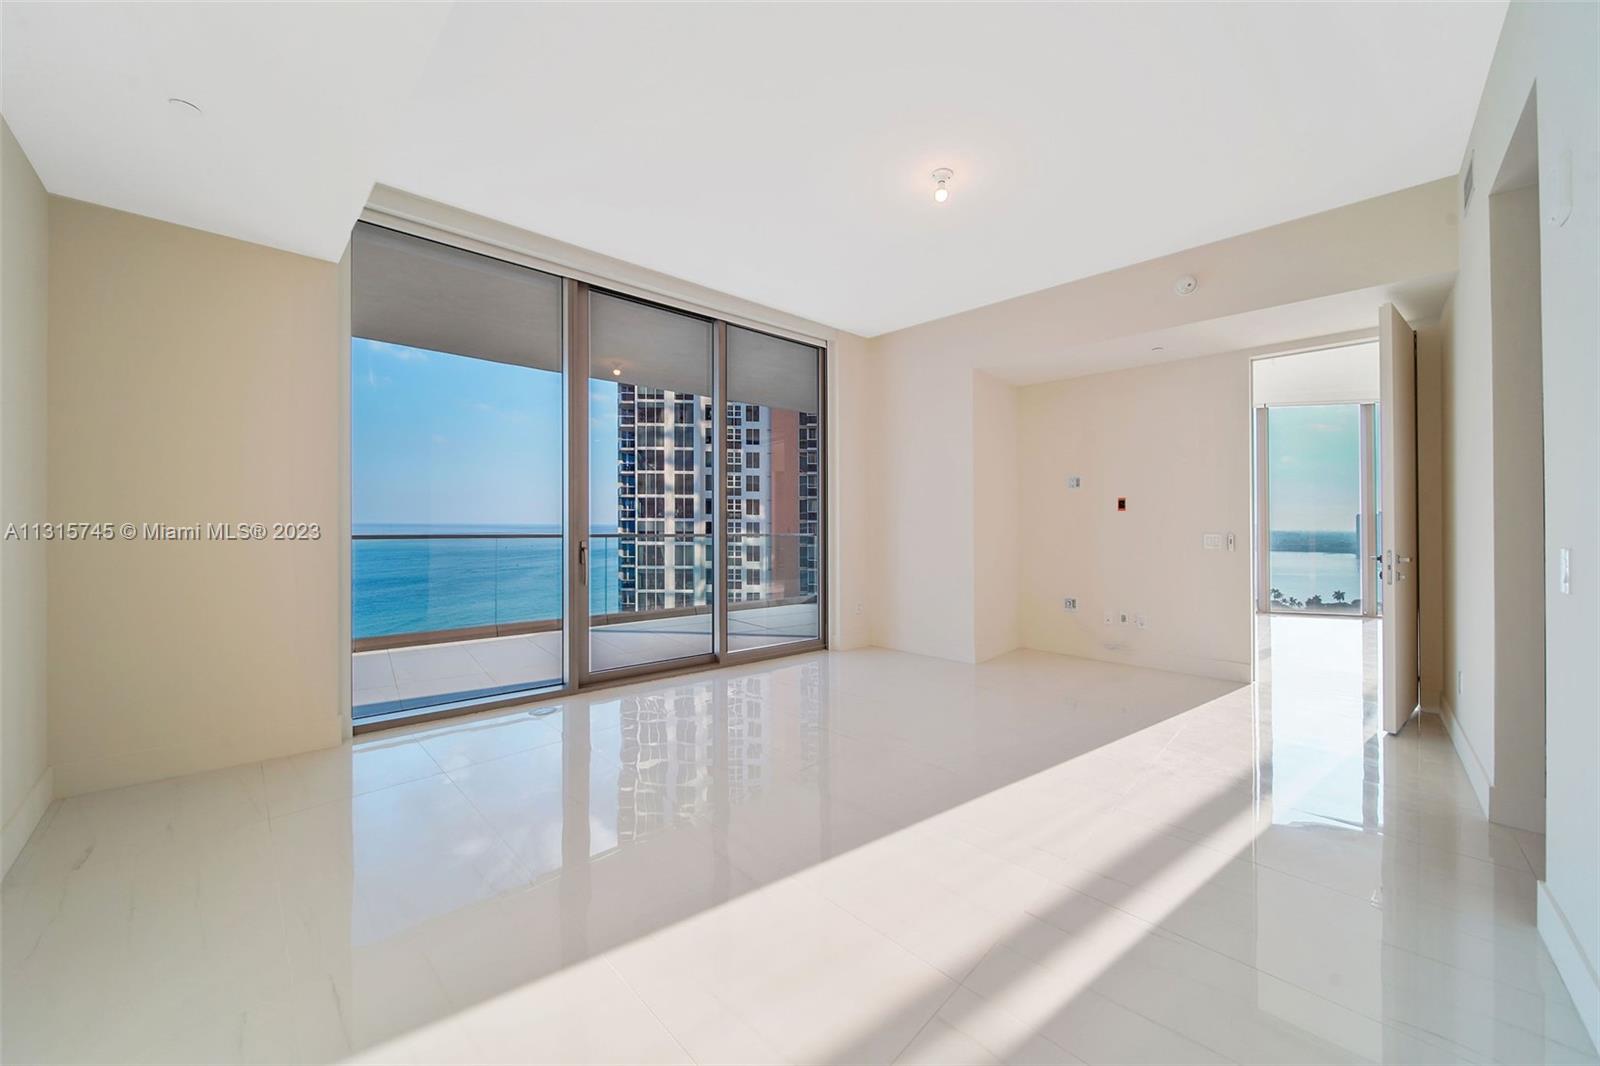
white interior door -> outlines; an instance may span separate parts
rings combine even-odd
[[[1418,644],[1416,558],[1417,541],[1416,478],[1416,406],[1415,337],[1413,330],[1390,303],[1379,309],[1381,457],[1381,499],[1383,611],[1382,711],[1385,731],[1398,734],[1418,704]]]

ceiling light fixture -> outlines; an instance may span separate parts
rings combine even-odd
[[[170,97],[167,102],[186,114],[199,115],[203,114],[202,109],[196,104],[189,100],[177,97]]]
[[[620,366],[614,366],[612,370],[612,375],[619,378],[623,375]]]
[[[953,169],[941,167],[931,172],[936,185],[933,195],[935,202],[944,203],[949,197],[949,185],[954,176]]]

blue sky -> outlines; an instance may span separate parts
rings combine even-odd
[[[1360,504],[1359,467],[1359,415],[1356,405],[1269,407],[1270,483],[1271,526],[1275,530],[1354,531]]]
[[[353,465],[353,522],[358,525],[393,523],[515,526],[559,524],[562,504],[562,387],[560,374],[357,338],[352,343]],[[590,383],[591,512],[595,527],[615,527],[616,384],[593,379]]]

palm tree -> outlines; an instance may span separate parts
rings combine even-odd
[[[1345,593],[1339,589],[1332,592],[1332,598],[1335,603],[1343,603],[1345,600]]]

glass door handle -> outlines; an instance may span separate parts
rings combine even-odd
[[[578,563],[580,582],[584,587],[587,587],[588,569],[587,540],[580,540],[578,548]]]

